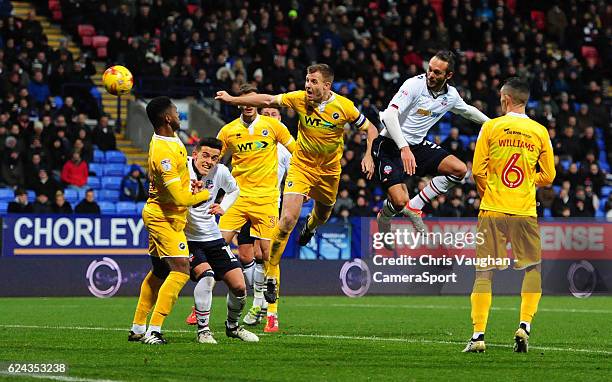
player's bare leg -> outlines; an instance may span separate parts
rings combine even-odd
[[[452,188],[463,183],[465,177],[467,173],[467,165],[454,155],[449,155],[441,161],[437,169],[439,174],[441,175],[433,177],[429,183],[415,196],[410,201],[408,207],[414,211],[421,211],[425,205],[429,203],[438,196],[447,192]]]
[[[308,244],[316,232],[316,229],[327,221],[331,215],[333,209],[333,205],[326,205],[315,200],[314,207],[312,211],[308,216],[306,223],[300,232],[299,241],[299,245],[304,246]]]
[[[471,297],[471,316],[473,324],[473,334],[462,352],[483,352],[486,350],[485,341],[485,332],[490,308],[492,300],[492,285],[493,271],[476,271],[475,280]]]
[[[227,319],[225,323],[227,337],[237,338],[243,341],[250,342],[258,342],[259,338],[254,334],[241,327],[238,323],[246,302],[246,284],[241,270],[236,268],[231,270],[225,274],[223,279],[229,289],[227,297]]]
[[[166,342],[161,333],[161,327],[166,317],[170,314],[175,303],[178,298],[179,293],[189,279],[189,261],[187,257],[166,257],[164,259],[170,268],[170,272],[159,289],[158,295],[155,306],[146,335],[142,338],[142,342],[146,344],[165,344]]]
[[[194,289],[194,313],[198,327],[197,332],[197,339],[199,343],[217,344],[209,327],[209,321],[212,302],[212,294],[215,283],[214,273],[208,263],[203,263],[196,266],[192,271],[193,276],[197,283]]]

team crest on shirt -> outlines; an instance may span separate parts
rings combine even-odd
[[[447,106],[448,104],[448,100],[446,96],[444,96],[441,101],[441,105],[443,106]]]
[[[163,159],[160,163],[163,171],[170,171],[172,166],[171,164],[171,160],[169,159]]]
[[[205,188],[210,190],[214,187],[213,180],[211,179],[207,179],[205,184]]]
[[[179,250],[181,250],[182,251],[186,249],[186,244],[183,242],[179,242],[178,246]]]
[[[383,170],[384,174],[388,175],[389,174],[392,172],[392,167],[390,165],[386,165]]]
[[[335,112],[335,114],[334,112],[332,116],[333,118],[334,119],[338,119],[339,117],[339,113]]]
[[[287,183],[287,187],[289,188],[293,186],[293,182],[292,181],[288,181]]]
[[[269,135],[269,131],[267,129],[263,129],[265,130],[262,130],[262,135],[265,137]]]

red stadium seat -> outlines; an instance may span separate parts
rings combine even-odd
[[[55,21],[62,21],[63,17],[62,12],[59,10],[52,12],[52,19]]]
[[[586,59],[594,59],[599,62],[599,56],[598,52],[596,48],[591,46],[582,46],[581,49],[581,55]]]
[[[79,36],[94,36],[95,34],[95,27],[89,24],[79,24],[77,28]]]
[[[82,45],[88,47],[92,45],[92,37],[90,36],[82,36]]]
[[[545,26],[545,16],[544,12],[538,11],[531,11],[531,20],[535,22],[536,26],[536,28],[540,30],[544,30]]]
[[[431,6],[434,10],[437,16],[438,20],[438,21],[443,22],[444,16],[443,8],[444,4],[443,5],[444,1],[442,0],[430,0],[430,4]]]
[[[188,4],[187,6],[187,10],[190,15],[193,15],[199,7],[198,5],[194,4]]]
[[[56,11],[61,11],[61,6],[59,0],[49,0],[48,3],[48,7],[51,12]]]
[[[108,44],[109,38],[106,36],[94,36],[92,39],[92,44],[93,48],[106,48],[107,44]]]
[[[107,51],[106,47],[98,47],[96,50],[97,57],[102,59],[107,57]]]

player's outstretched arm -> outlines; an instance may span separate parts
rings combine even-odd
[[[246,94],[239,96],[232,96],[225,91],[219,91],[216,95],[215,99],[232,105],[239,106],[245,106],[256,107],[258,108],[271,106],[272,107],[278,107],[282,106],[277,101],[277,96],[275,95],[252,93]]]
[[[490,118],[483,113],[475,107],[466,103],[463,99],[459,99],[456,105],[450,111],[454,113],[462,116],[467,119],[479,124],[482,124],[490,119]]]
[[[192,194],[191,190],[185,190],[180,187],[180,182],[176,181],[171,183],[166,186],[169,193],[175,204],[180,207],[189,207],[198,204],[207,200],[210,198],[210,192],[206,189],[201,190],[195,194]]]

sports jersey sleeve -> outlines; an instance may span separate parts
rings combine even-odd
[[[286,147],[289,152],[293,153],[296,145],[294,138],[291,135],[287,127],[281,122],[275,120],[273,124],[276,136],[277,142],[281,144]]]
[[[409,108],[413,101],[416,93],[416,85],[415,80],[412,78],[405,81],[390,102],[389,107],[392,107],[398,110],[400,114],[404,113]]]
[[[485,123],[482,127],[477,140],[473,159],[472,172],[477,188],[478,194],[482,197],[486,188],[487,180],[487,169],[489,161],[489,140],[488,136],[489,128],[489,124]]]
[[[351,103],[348,108],[347,116],[350,122],[350,124],[353,129],[362,130],[367,128],[368,126],[366,117]]]
[[[465,118],[477,123],[481,124],[485,122],[490,119],[486,115],[473,106],[469,105],[457,94],[457,98],[456,102],[454,106],[451,110],[452,113],[461,115]]]
[[[305,97],[305,91],[297,91],[286,93],[278,94],[275,99],[275,103],[283,107],[286,107],[296,109],[299,101],[303,100]]]
[[[179,166],[185,166],[187,163],[179,163],[179,157],[168,152],[162,152],[153,158],[155,169],[159,175],[164,186],[167,190],[171,198],[175,205],[183,207],[188,207],[206,200],[210,197],[208,190],[204,190],[194,195],[193,195],[189,189],[186,190],[181,187],[181,178],[178,170]]]
[[[556,171],[554,163],[554,154],[551,141],[547,131],[546,131],[539,137],[542,141],[542,150],[538,159],[540,170],[536,175],[535,182],[536,186],[547,186],[552,184],[556,175]]]
[[[225,192],[223,199],[220,204],[220,206],[225,212],[234,204],[237,199],[239,195],[239,188],[235,179],[231,174],[228,168],[222,165],[219,165],[221,174],[221,187]]]

